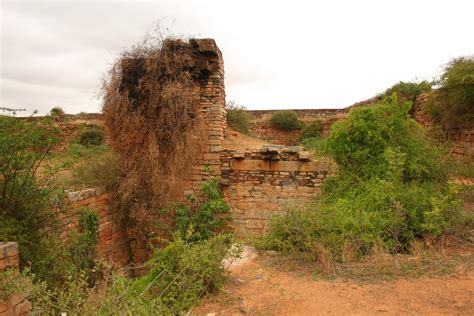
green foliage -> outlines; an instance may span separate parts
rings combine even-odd
[[[190,196],[191,205],[182,205],[176,208],[175,213],[175,220],[176,228],[180,235],[188,242],[194,242],[208,239],[222,228],[225,222],[219,215],[229,212],[229,206],[222,198],[220,190],[219,183],[214,177],[205,181],[202,186],[202,190],[203,200],[198,200]]]
[[[97,126],[91,126],[93,127],[88,127],[83,129],[80,133],[79,140],[79,144],[80,144],[86,147],[97,146],[103,144],[104,140],[105,134],[103,130]]]
[[[455,126],[464,125],[471,126],[474,122],[474,56],[467,56],[453,59],[445,67],[443,72],[438,81],[439,88],[426,105],[428,111],[439,123],[449,126]]]
[[[64,115],[65,115],[65,111],[60,107],[53,107],[50,111],[50,113],[49,114],[54,117],[60,117]]]
[[[347,118],[334,124],[328,137],[326,151],[338,162],[339,172],[337,176],[327,179],[323,186],[321,198],[304,209],[291,210],[284,216],[275,218],[272,223],[270,232],[264,241],[263,246],[324,263],[338,261],[346,262],[367,255],[375,248],[392,253],[410,253],[412,243],[417,239],[427,237],[435,237],[458,228],[464,223],[465,218],[462,213],[462,204],[457,197],[457,188],[447,184],[445,168],[441,162],[441,153],[429,140],[418,125],[408,114],[409,104],[402,106],[398,104],[396,96],[392,96],[392,103],[384,103],[369,107],[354,108]]]
[[[0,294],[8,295],[20,291],[29,295],[29,299],[33,302],[34,308],[41,309],[45,314],[54,315],[64,312],[73,315],[179,315],[185,313],[198,302],[203,295],[219,289],[222,285],[226,278],[223,263],[224,258],[235,259],[241,251],[237,248],[230,248],[234,238],[221,234],[204,241],[191,244],[186,242],[178,237],[163,249],[156,249],[153,256],[147,264],[150,268],[150,272],[146,275],[137,279],[127,278],[117,274],[109,275],[106,281],[99,285],[91,287],[87,273],[82,273],[65,280],[60,288],[50,288],[43,282],[33,281],[37,278],[26,270],[19,276],[9,272],[0,273]]]
[[[432,83],[425,80],[420,82],[405,82],[401,81],[390,88],[386,90],[383,96],[390,97],[394,93],[396,93],[398,99],[401,104],[407,101],[414,103],[418,95],[430,92],[432,88]]]
[[[386,103],[375,106],[354,108],[347,119],[336,122],[331,128],[331,132],[327,140],[327,150],[342,169],[363,178],[368,178],[377,176],[382,177],[389,166],[390,160],[389,153],[403,160],[403,181],[419,181],[444,180],[446,175],[441,162],[441,154],[437,147],[429,140],[421,126],[409,116],[408,112],[410,107],[409,103],[400,106],[393,95],[391,104]]]
[[[228,126],[241,133],[245,133],[245,134],[249,133],[250,126],[252,118],[251,114],[250,114],[245,107],[237,105],[233,102],[229,102],[226,104],[227,118],[227,122]]]
[[[277,111],[271,116],[270,121],[270,125],[274,128],[281,130],[286,131],[298,130],[303,128],[303,125],[301,121],[299,121],[297,114],[293,111]]]
[[[78,211],[81,219],[81,228],[79,232],[71,231],[67,240],[63,241],[58,238],[58,233],[54,231],[45,232],[40,240],[36,244],[37,250],[37,255],[31,263],[31,269],[37,279],[42,281],[47,284],[48,289],[62,288],[68,280],[72,280],[83,276],[87,276],[90,283],[94,283],[95,279],[94,274],[95,270],[98,218],[95,211],[90,209],[85,208]]]
[[[320,121],[319,120],[315,120],[307,126],[304,127],[301,134],[300,140],[303,142],[309,139],[317,139],[321,138],[322,130],[322,126]]]
[[[207,240],[191,244],[179,238],[176,239],[163,249],[156,250],[151,260],[147,263],[151,268],[150,273],[143,277],[133,281],[127,289],[132,302],[143,297],[143,302],[156,314],[181,314],[197,303],[202,296],[218,289],[222,286],[224,279],[224,268],[222,262],[225,256],[229,256],[228,252],[232,239],[225,235],[218,235]],[[101,310],[109,314],[111,309],[117,309],[113,305],[106,302]],[[124,300],[122,308],[127,309],[134,305]],[[237,253],[230,253],[231,258]]]
[[[37,251],[36,243],[42,238],[41,230],[52,225],[54,221],[49,208],[59,205],[61,192],[53,186],[53,174],[48,170],[46,162],[49,157],[51,148],[56,142],[55,131],[49,122],[45,120],[28,122],[24,120],[8,117],[0,117],[0,223],[0,241],[15,241],[19,243],[21,264],[23,265],[33,260]],[[38,172],[41,168],[41,177],[38,177]]]

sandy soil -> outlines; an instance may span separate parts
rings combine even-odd
[[[224,291],[216,296],[209,296],[193,311],[193,315],[302,315],[470,315],[474,315],[474,272],[469,272],[461,277],[443,277],[388,281],[382,281],[370,283],[360,283],[340,280],[326,281],[304,274],[290,273],[274,265],[268,264],[271,258],[267,256],[255,256],[230,270],[231,278]]]
[[[228,132],[226,138],[225,137],[222,147],[228,149],[240,150],[247,149],[260,149],[261,146],[268,143],[261,139],[242,134],[235,131],[228,127]]]

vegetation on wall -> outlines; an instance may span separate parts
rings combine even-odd
[[[301,133],[300,139],[303,143],[306,141],[317,139],[321,138],[323,127],[322,129],[321,121],[317,120],[315,120],[312,122],[304,127]]]
[[[426,109],[432,116],[435,120],[443,125],[450,126],[472,126],[474,122],[474,56],[467,56],[453,59],[444,67],[444,71],[436,82],[439,88],[434,93],[429,101],[426,105]]]
[[[208,239],[223,228],[225,221],[221,216],[229,211],[229,205],[223,199],[221,195],[218,179],[212,178],[203,182],[202,189],[202,197],[198,199],[193,196],[188,197],[192,204],[188,205],[181,205],[175,209],[175,219],[176,229],[182,238],[188,242],[194,242]]]
[[[396,96],[392,96],[390,103],[386,102],[374,106],[354,108],[347,118],[334,124],[327,141],[326,150],[339,165],[338,175],[324,182],[322,197],[306,208],[289,211],[287,215],[275,218],[269,234],[266,238],[266,247],[275,249],[325,263],[350,261],[368,254],[376,249],[392,253],[410,253],[413,242],[420,239],[429,239],[433,240],[461,226],[465,221],[460,200],[456,196],[456,188],[448,184],[440,150],[428,139],[423,130],[409,115],[410,104],[399,105]]]
[[[431,92],[432,88],[432,83],[425,80],[419,82],[405,82],[401,81],[391,87],[384,92],[381,97],[389,97],[396,93],[399,103],[403,104],[408,101],[414,104],[418,96],[423,93],[427,93]]]
[[[28,269],[24,270],[21,276],[16,276],[8,271],[0,274],[0,295],[7,295],[20,291],[28,295],[35,308],[47,314],[56,314],[63,312],[75,315],[176,315],[185,313],[205,295],[220,289],[226,278],[223,259],[233,260],[240,254],[240,248],[233,246],[235,241],[232,235],[220,233],[221,224],[215,216],[219,213],[228,211],[228,207],[222,199],[216,180],[208,180],[203,186],[204,200],[197,199],[195,204],[185,212],[177,214],[177,229],[172,235],[171,241],[162,248],[156,248],[151,259],[146,264],[150,271],[145,275],[136,279],[128,278],[112,271],[95,257],[96,236],[98,225],[97,215],[90,209],[81,209],[81,232],[71,235],[70,241],[63,248],[51,247],[52,250],[61,250],[63,256],[59,257],[54,253],[44,259],[50,264],[41,265],[48,270],[40,273],[43,277],[30,273]]]
[[[109,133],[111,146],[117,154],[117,166],[120,171],[116,193],[122,213],[131,233],[145,242],[152,231],[156,230],[150,218],[161,217],[160,210],[169,203],[183,197],[182,184],[189,178],[192,162],[201,150],[204,137],[203,121],[198,112],[197,81],[192,77],[193,61],[190,44],[178,39],[167,39],[148,37],[146,41],[123,53],[113,66],[103,87],[104,99],[103,109],[106,126]]]
[[[273,114],[270,119],[270,125],[274,128],[281,130],[286,131],[298,130],[303,128],[303,125],[301,121],[299,121],[297,114],[293,111],[288,111],[284,110],[286,111],[279,111]]]
[[[241,133],[245,133],[245,134],[249,133],[250,129],[251,119],[252,119],[251,115],[244,106],[237,105],[234,101],[230,101],[226,103],[226,110],[227,112],[226,117],[228,126],[237,131]]]

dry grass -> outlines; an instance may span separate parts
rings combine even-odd
[[[151,218],[164,217],[159,210],[171,201],[179,200],[182,196],[183,185],[189,178],[191,163],[199,154],[202,143],[203,123],[199,111],[199,87],[191,72],[193,61],[188,43],[177,39],[148,38],[143,43],[124,53],[116,62],[103,86],[104,100],[103,110],[111,146],[118,155],[119,183],[117,192],[119,204],[134,235],[146,239],[156,227],[151,226]]]

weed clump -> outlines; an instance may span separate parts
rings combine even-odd
[[[278,111],[271,116],[270,121],[270,125],[274,128],[281,130],[286,131],[298,130],[303,128],[303,125],[301,121],[299,121],[297,114],[293,111]]]
[[[226,103],[226,107],[227,115],[226,113],[227,122],[228,126],[241,133],[245,133],[245,134],[249,133],[251,120],[252,118],[250,114],[245,107],[237,105],[233,101]]]

